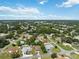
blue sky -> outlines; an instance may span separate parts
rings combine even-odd
[[[59,20],[57,19],[64,20],[62,19],[67,20],[79,20],[79,0],[0,0],[0,17],[1,21],[3,18],[4,20],[11,19],[50,19],[48,20],[54,19]]]

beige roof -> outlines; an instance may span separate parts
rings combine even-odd
[[[19,49],[15,47],[11,48],[9,48],[8,51],[10,53],[14,53],[19,51]]]

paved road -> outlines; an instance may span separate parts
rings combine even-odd
[[[69,56],[70,56],[71,53],[79,51],[79,50],[78,50],[74,48],[72,49],[74,50],[70,51],[65,50],[59,46],[59,45],[52,41],[51,37],[47,35],[47,37],[50,42],[51,43],[55,45],[61,50],[60,54],[65,54]]]
[[[31,56],[33,57],[25,57],[15,58],[18,59],[33,59],[31,58],[36,59],[39,57],[36,55]],[[41,57],[47,57],[51,55],[48,53],[44,54],[42,54]]]
[[[32,59],[32,57],[22,57],[20,58],[15,58],[18,59]]]

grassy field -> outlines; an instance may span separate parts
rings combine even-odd
[[[73,54],[71,55],[72,59],[79,59],[79,55],[77,54]]]

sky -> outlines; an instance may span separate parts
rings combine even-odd
[[[26,19],[30,20],[34,20],[32,19],[37,20],[37,19],[40,20],[79,20],[79,0],[0,0],[0,20],[12,20],[10,19],[17,20],[15,19],[19,20],[22,19],[20,20],[24,19],[22,20],[28,20]]]

